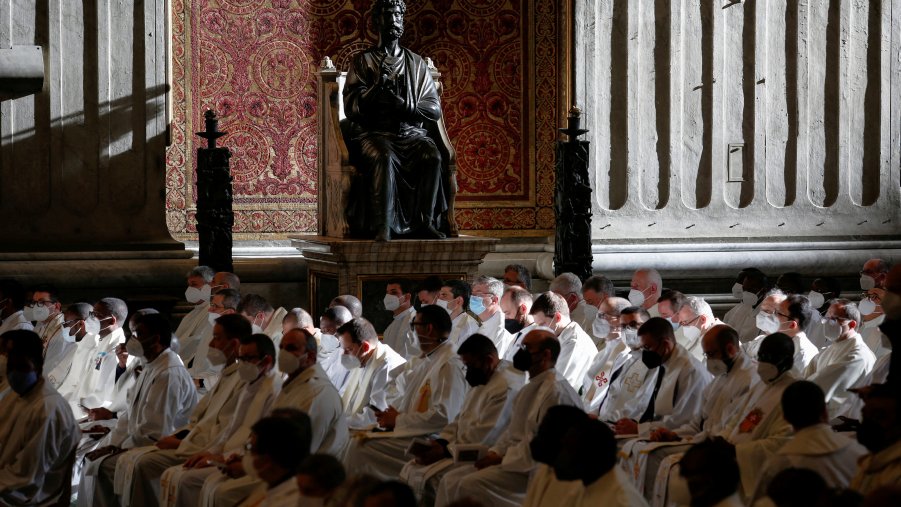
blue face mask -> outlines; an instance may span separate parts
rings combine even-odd
[[[482,314],[486,309],[484,305],[483,298],[479,296],[470,296],[470,310],[477,315]]]
[[[34,370],[27,373],[23,373],[18,371],[7,371],[7,380],[11,389],[21,396],[22,395],[27,392],[37,383],[38,379],[37,373]]]

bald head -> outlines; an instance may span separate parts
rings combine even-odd
[[[642,268],[635,271],[631,280],[630,287],[632,291],[640,292],[643,296],[643,300],[640,306],[646,309],[656,305],[662,290],[662,278],[657,270],[650,268]],[[629,300],[633,300],[632,295]]]
[[[528,368],[531,378],[555,366],[560,353],[560,344],[554,332],[543,328],[539,328],[531,331],[523,338],[522,345],[522,349],[516,353],[524,357],[528,353],[530,360],[530,367]]]

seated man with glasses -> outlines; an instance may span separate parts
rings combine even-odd
[[[408,459],[406,451],[416,437],[424,437],[441,431],[445,426],[456,418],[463,404],[467,389],[463,366],[448,338],[451,328],[451,319],[446,310],[434,304],[420,309],[410,322],[420,356],[408,360],[394,384],[393,393],[389,395],[387,407],[372,407],[378,425],[381,430],[393,432],[392,438],[366,438],[366,434],[354,439],[345,458],[345,464],[349,475],[370,474],[384,480],[396,479]]]
[[[72,342],[64,340],[62,335],[63,321],[62,307],[60,303],[58,291],[50,285],[40,285],[32,288],[32,296],[24,308],[24,315],[27,320],[35,323],[35,331],[41,338],[45,352],[44,371],[49,373],[61,366],[64,372],[71,363],[74,346]],[[58,382],[51,381],[55,388],[59,386]]]
[[[579,393],[582,398],[585,410],[591,413],[597,413],[601,402],[606,394],[612,373],[622,365],[630,357],[632,350],[623,339],[620,324],[620,316],[622,311],[631,306],[630,302],[624,298],[610,297],[600,302],[599,311],[592,326],[592,335],[601,339],[604,344],[599,347],[599,351],[595,356],[585,375]]]
[[[823,321],[824,336],[832,343],[816,356],[804,371],[804,378],[818,385],[824,392],[830,420],[840,414],[841,407],[850,396],[857,396],[847,390],[854,386],[872,370],[877,359],[858,332],[861,324],[861,316],[856,304],[846,299],[833,299]]]
[[[775,312],[778,325],[775,331],[783,333],[791,338],[795,346],[793,373],[800,378],[809,364],[819,352],[815,345],[808,339],[805,331],[809,327],[809,323],[816,312],[811,306],[809,301],[805,296],[797,295],[790,295],[778,307]]]
[[[702,298],[694,296],[686,296],[684,304],[677,315],[679,320],[679,328],[685,340],[679,343],[698,360],[704,361],[704,354],[702,343],[702,337],[714,327],[723,323],[715,317],[709,304]]]
[[[650,317],[646,309],[636,306],[631,306],[622,310],[619,317],[619,327],[622,341],[631,352],[619,366],[613,368],[608,380],[606,393],[600,397],[598,408],[591,412],[600,420],[612,424],[621,419],[638,419],[645,409],[650,398],[650,389],[645,387],[648,382],[652,382],[655,378],[641,360],[641,344],[637,331]]]

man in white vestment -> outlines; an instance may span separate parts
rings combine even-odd
[[[100,300],[95,304],[89,320],[85,321],[88,333],[98,336],[94,356],[89,364],[86,377],[82,381],[85,387],[79,390],[88,393],[83,399],[73,400],[79,403],[86,399],[91,401],[89,409],[103,409],[114,414],[125,406],[121,406],[130,383],[130,376],[127,370],[135,365],[136,359],[126,354],[118,354],[118,348],[125,344],[125,334],[122,326],[126,325],[128,310],[125,302],[120,299],[108,297]],[[87,414],[80,410],[75,413],[77,420]],[[105,414],[111,418],[113,414]],[[120,356],[125,356],[124,362]],[[98,329],[91,328],[98,325]]]
[[[860,286],[865,296],[860,300],[859,305],[860,312],[863,318],[863,323],[859,331],[865,342],[878,357],[886,354],[887,350],[881,343],[879,327],[885,319],[884,311],[881,304],[881,299],[885,293],[888,276],[890,270],[887,262],[881,259],[870,259],[864,265],[860,273]]]
[[[857,398],[848,389],[857,385],[861,379],[868,375],[875,365],[876,358],[857,331],[861,322],[861,316],[856,304],[846,299],[833,299],[824,319],[824,333],[831,343],[816,356],[804,371],[804,378],[816,384],[824,391],[830,419],[834,418],[840,414],[843,405],[852,397]]]
[[[857,461],[868,452],[862,445],[842,434],[835,432],[827,423],[827,409],[823,390],[817,385],[808,381],[797,381],[784,390],[781,401],[783,416],[792,427],[794,434],[789,441],[776,452],[762,468],[763,472],[758,482],[753,500],[764,497],[771,480],[780,472],[788,468],[804,468],[812,470],[819,474],[830,488],[847,488],[857,469]]]
[[[798,295],[788,296],[779,306],[775,313],[779,326],[776,330],[791,337],[795,347],[793,370],[795,376],[801,378],[806,368],[817,355],[819,351],[808,339],[804,330],[807,326],[814,313],[806,297]]]
[[[264,334],[270,337],[277,346],[280,342],[283,331],[282,323],[287,311],[281,307],[275,309],[266,299],[259,295],[255,294],[242,295],[241,300],[237,308],[237,313],[241,315],[251,323],[252,334]]]
[[[415,437],[423,437],[440,431],[457,417],[462,406],[467,389],[461,362],[448,338],[451,328],[451,321],[446,311],[435,305],[420,308],[412,322],[413,330],[422,352],[422,356],[409,360],[404,366],[404,370],[395,381],[396,394],[389,398],[389,406],[374,413],[379,427],[390,432],[386,434],[363,433],[355,436],[344,460],[349,475],[366,473],[385,479],[396,479],[407,460],[406,450]]]
[[[508,324],[514,322],[513,327],[516,331],[512,334],[513,338],[505,354],[500,358],[507,363],[511,363],[513,356],[518,350],[524,336],[535,327],[534,320],[530,313],[533,302],[532,294],[527,290],[517,285],[511,285],[505,289],[500,302],[501,308],[505,316],[505,320]]]
[[[655,377],[653,389],[647,407],[638,419],[620,419],[613,428],[617,434],[631,434],[640,433],[648,437],[652,428],[663,426],[671,429],[675,429],[691,420],[701,410],[702,392],[712,379],[704,366],[676,342],[671,324],[663,318],[653,317],[639,328],[638,333],[642,343],[641,360]]]
[[[415,313],[415,308],[413,307],[411,282],[404,279],[392,279],[387,282],[385,295],[383,299],[383,303],[386,310],[392,312],[392,321],[384,331],[382,341],[394,351],[406,359],[418,355],[421,351],[415,349],[408,337],[410,333],[410,323]]]
[[[45,350],[44,363],[45,377],[55,388],[59,388],[59,378],[65,375],[71,365],[72,357],[75,351],[75,345],[71,339],[67,340],[63,334],[63,324],[64,318],[57,290],[49,285],[40,285],[32,288],[32,297],[24,309],[25,318],[36,323],[34,330],[41,339]],[[46,374],[55,373],[52,377]]]
[[[467,282],[460,280],[446,280],[440,289],[436,305],[447,311],[451,319],[452,327],[448,339],[451,346],[455,349],[479,328],[480,323],[474,316],[470,314],[471,288]]]
[[[737,331],[724,324],[719,324],[708,331],[701,340],[706,359],[706,368],[713,376],[713,380],[703,391],[701,409],[688,422],[673,430],[661,426],[651,432],[651,441],[675,441],[684,439],[696,442],[728,431],[727,424],[736,417],[736,412],[741,409],[744,400],[750,388],[758,382],[756,371],[756,363],[741,350]]]
[[[506,330],[504,313],[500,305],[500,301],[503,295],[504,286],[500,280],[486,276],[480,276],[472,283],[472,300],[481,307],[473,310],[482,322],[476,332],[490,338],[495,345],[501,357],[504,357],[514,337]]]
[[[620,332],[624,343],[631,351],[618,367],[614,366],[606,379],[607,388],[604,396],[600,400],[598,409],[592,413],[600,420],[611,425],[622,419],[639,419],[646,409],[651,397],[656,377],[642,361],[641,341],[637,331],[650,317],[646,310],[637,306],[630,306],[621,311],[619,319]]]
[[[569,381],[574,390],[579,389],[582,385],[583,378],[598,350],[591,338],[577,323],[570,320],[566,301],[560,296],[553,292],[545,292],[535,300],[530,311],[535,323],[539,326],[551,329],[555,334],[561,349],[559,356],[555,361],[557,372]]]
[[[680,310],[678,316],[680,325],[679,329],[682,333],[684,340],[681,344],[687,351],[700,361],[704,361],[704,353],[702,345],[702,337],[714,327],[723,323],[715,317],[710,306],[703,298],[692,296],[687,296],[684,304]]]
[[[216,272],[208,266],[197,266],[186,275],[187,287],[185,294],[186,301],[194,306],[188,314],[183,317],[176,330],[175,334],[179,341],[178,354],[186,364],[193,356],[202,338],[208,336],[211,332],[211,326],[207,316],[214,287],[211,285]]]
[[[660,316],[659,310],[657,304],[663,288],[663,283],[662,278],[657,270],[649,268],[643,268],[635,271],[630,282],[630,291],[628,295],[629,301],[635,306],[639,306],[648,311],[650,317],[656,317]]]
[[[529,490],[523,507],[555,507],[561,505],[576,507],[610,506],[619,507],[641,507],[649,504],[635,487],[629,477],[617,464],[617,444],[613,433],[609,427],[600,421],[586,418],[556,435],[543,430],[551,413],[542,422],[538,434],[531,444],[532,453],[537,461],[551,461],[551,466],[541,469],[530,481]],[[544,441],[559,440],[559,445],[550,445]],[[555,454],[551,460],[538,456]]]
[[[236,408],[239,394],[246,384],[239,372],[239,365],[237,360],[239,344],[250,336],[250,323],[242,317],[234,314],[220,317],[214,323],[213,336],[208,349],[208,358],[213,365],[223,365],[220,381],[201,398],[191,414],[187,425],[160,439],[153,445],[135,448],[117,461],[117,475],[124,476],[119,492],[123,498],[130,497],[130,506],[158,505],[160,497],[159,477],[166,468],[185,461],[190,456],[203,449],[224,430],[237,415]]]
[[[104,446],[88,454],[87,459],[91,462],[100,462],[94,481],[83,481],[79,493],[79,505],[115,505],[119,503],[114,487],[116,465],[124,450],[153,444],[188,423],[190,415],[197,403],[197,392],[185,367],[178,355],[169,349],[172,333],[168,321],[161,314],[145,314],[136,319],[136,328],[126,345],[130,355],[141,359],[145,366],[135,385],[128,409],[119,415],[116,426],[103,441]],[[86,465],[81,474],[88,475],[94,472],[94,466]],[[83,494],[93,482],[93,495]]]
[[[559,275],[550,282],[549,290],[564,299],[567,305],[569,314],[571,320],[577,323],[588,332],[592,329],[590,325],[596,316],[597,312],[597,307],[589,304],[582,299],[582,282],[574,273],[567,272]]]
[[[278,354],[278,369],[287,376],[272,406],[273,416],[282,408],[299,410],[309,415],[312,424],[311,452],[324,453],[339,457],[343,454],[348,442],[348,430],[340,395],[317,362],[317,342],[309,332],[303,329],[294,329],[283,335]],[[200,493],[201,502],[205,505],[221,506],[234,505],[245,499],[260,485],[260,481],[248,473],[240,454],[233,454],[225,459],[227,476],[214,474],[206,479]]]
[[[593,331],[593,327],[598,318],[598,315],[601,311],[601,306],[608,298],[616,296],[613,282],[606,277],[601,275],[595,275],[588,278],[582,286],[582,293],[583,301],[591,308],[584,315],[584,320],[578,323],[592,338],[599,350],[604,347],[605,341],[603,336],[596,336]]]
[[[470,387],[457,418],[442,429],[440,433],[428,440],[429,444],[417,445],[411,449],[414,459],[406,463],[400,475],[414,490],[423,505],[433,505],[437,488],[443,475],[454,467],[470,467],[473,460],[464,458],[455,463],[454,457],[466,456],[467,451],[471,454],[492,446],[509,423],[513,397],[519,388],[519,383],[510,381],[500,369],[500,361],[496,348],[490,339],[480,334],[474,334],[467,339],[457,351],[466,369],[466,380]]]
[[[337,330],[342,326],[353,319],[352,313],[345,306],[336,306],[326,309],[320,319],[320,328],[313,335],[317,342],[317,362],[339,393],[343,391],[350,373],[343,365],[341,359],[343,352]]]
[[[759,335],[756,320],[757,313],[762,300],[768,291],[769,283],[765,274],[756,268],[748,268],[741,271],[732,289],[732,294],[739,302],[725,314],[722,321],[738,331],[742,342],[748,342]],[[770,334],[773,330],[764,334]]]
[[[388,407],[387,396],[389,386],[401,372],[406,361],[385,342],[380,342],[373,326],[369,321],[361,317],[350,321],[339,327],[337,331],[343,350],[341,357],[342,366],[348,371],[348,377],[341,391],[341,395],[348,426],[352,429],[370,429],[376,426],[376,410],[383,410]]]
[[[520,506],[525,497],[530,473],[535,469],[536,464],[531,455],[530,443],[548,409],[557,405],[569,405],[581,408],[581,401],[567,379],[558,373],[554,366],[560,354],[561,346],[552,330],[538,328],[527,335],[514,359],[514,367],[522,371],[528,371],[530,380],[514,398],[510,423],[493,446],[489,450],[486,456],[476,462],[474,467],[460,467],[449,472],[442,478],[437,493],[436,506],[441,507],[461,498],[470,497],[493,506]],[[564,309],[569,311],[562,298],[553,293]]]
[[[416,295],[421,307],[436,304],[441,287],[443,284],[443,280],[438,275],[432,275],[423,280],[416,288]]]
[[[199,393],[204,395],[218,380],[222,365],[212,365],[208,360],[208,353],[209,343],[212,339],[212,327],[215,320],[224,315],[237,314],[237,309],[241,299],[240,293],[236,289],[220,288],[212,295],[207,315],[210,326],[208,335],[201,336],[193,355],[188,358],[184,363]]]
[[[670,321],[674,329],[676,342],[684,347],[688,348],[689,342],[681,326],[681,322],[680,311],[686,303],[686,296],[681,292],[671,289],[663,289],[656,305],[659,316]]]
[[[69,366],[61,365],[55,369],[47,371],[45,375],[52,384],[57,386],[57,390],[70,404],[73,408],[73,414],[82,412],[78,405],[80,399],[89,394],[84,381],[88,376],[88,369],[93,366],[92,361],[96,354],[97,336],[87,332],[87,321],[91,319],[90,314],[93,308],[87,303],[75,303],[68,306],[63,313],[63,325],[62,338],[72,343],[74,350]]]
[[[0,339],[0,355],[5,361],[5,368],[0,373],[5,378],[11,392],[4,397],[13,400],[8,411],[3,413],[4,421],[0,426],[4,428],[0,433],[0,504],[12,506],[25,505],[54,505],[58,502],[68,504],[69,498],[59,498],[69,491],[69,484],[75,449],[81,434],[67,403],[42,376],[43,360],[43,346],[40,338],[31,330],[12,330],[4,333]]]
[[[771,289],[765,296],[759,305],[755,318],[755,324],[759,334],[750,341],[744,341],[740,333],[740,339],[742,339],[742,348],[749,357],[756,358],[757,352],[763,339],[770,334],[777,332],[780,326],[776,313],[782,303],[788,297],[778,289]]]
[[[625,342],[622,335],[620,324],[621,311],[631,306],[630,302],[624,298],[610,297],[600,303],[598,316],[593,324],[593,336],[599,336],[605,343],[596,354],[587,370],[579,390],[585,410],[590,413],[596,414],[602,401],[606,395],[612,373],[622,365],[630,356],[632,350]]]
[[[24,317],[24,309],[26,301],[26,293],[24,288],[18,281],[11,279],[0,280],[0,335],[11,330],[33,330],[33,326],[31,322]]]
[[[154,482],[160,486],[160,505],[172,506],[179,505],[196,505],[200,503],[200,491],[209,476],[222,477],[216,466],[225,463],[227,456],[242,455],[253,424],[269,412],[281,387],[281,376],[274,368],[276,353],[272,340],[260,333],[243,338],[238,348],[238,373],[242,382],[239,392],[235,393],[237,400],[234,411],[235,416],[200,450],[192,443],[181,442],[177,454],[194,452],[180,463],[161,471],[154,457],[149,455],[149,462],[139,461],[136,472],[141,488],[153,487]]]

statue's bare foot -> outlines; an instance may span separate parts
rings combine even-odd
[[[431,225],[426,226],[424,230],[423,229],[424,234],[427,238],[434,239],[445,239],[445,234],[438,230],[430,224]]]

